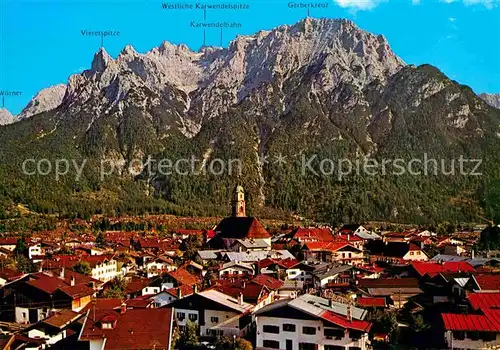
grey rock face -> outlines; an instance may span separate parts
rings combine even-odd
[[[25,119],[37,114],[52,110],[58,107],[61,103],[63,99],[66,92],[66,84],[58,84],[42,90],[34,97],[31,100],[28,104],[18,116],[19,120]]]
[[[484,93],[479,95],[483,100],[491,106],[500,109],[500,94],[492,94]]]

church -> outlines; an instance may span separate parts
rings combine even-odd
[[[223,219],[215,228],[215,237],[210,240],[209,244],[212,249],[226,249],[237,252],[242,252],[262,250],[271,250],[271,236],[255,217],[250,217],[246,216],[246,205],[244,187],[238,184],[234,189],[232,201],[232,215]]]

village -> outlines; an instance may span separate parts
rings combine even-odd
[[[244,187],[238,185],[234,190],[230,216],[202,229],[175,228],[161,235],[153,228],[114,230],[109,221],[101,221],[101,229],[91,232],[66,230],[60,235],[45,231],[4,233],[0,239],[0,342],[3,349],[233,349],[348,350],[431,348],[440,349],[491,349],[500,347],[500,259],[492,252],[481,255],[475,250],[482,228],[441,232],[412,228],[397,231],[385,230],[367,225],[317,226],[306,227],[285,225],[271,231],[256,218],[247,216]],[[83,220],[74,220],[84,227]]]

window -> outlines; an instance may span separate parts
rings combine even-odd
[[[177,312],[177,319],[181,321],[183,321],[185,318],[185,313],[183,312]]]
[[[316,348],[316,344],[312,343],[299,343],[299,350],[315,350]]]
[[[279,341],[269,340],[264,340],[263,343],[263,347],[268,348],[278,349],[280,348],[280,344]]]
[[[410,253],[411,256],[415,254],[414,253],[412,250]]]
[[[214,323],[219,323],[219,317],[215,316],[212,316],[211,318],[211,322]]]
[[[361,347],[349,347],[349,350],[361,350]]]
[[[269,325],[264,325],[263,327],[263,331],[264,333],[268,333],[279,334],[279,326]]]
[[[347,349],[342,346],[329,345],[325,345],[324,348],[326,350],[344,350]]]
[[[190,319],[188,320],[195,322],[193,321],[197,321],[198,317],[198,315],[196,314],[189,314],[188,318]]]
[[[295,324],[283,324],[283,331],[290,332],[294,332],[296,331],[296,327]]]
[[[310,327],[304,326],[302,329],[302,333],[308,335],[312,335],[316,334],[316,328],[314,327]]]
[[[324,335],[325,337],[336,338],[336,339],[339,338],[339,339],[344,337],[344,330],[340,329],[325,328],[324,331]]]
[[[453,331],[453,338],[457,340],[464,340],[465,338],[465,332],[461,331]]]
[[[349,337],[354,340],[357,340],[361,338],[362,337],[362,333],[361,331],[353,330],[349,330]]]

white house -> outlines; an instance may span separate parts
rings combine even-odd
[[[238,337],[245,335],[251,323],[251,314],[253,306],[243,301],[242,295],[237,299],[215,290],[206,290],[175,301],[171,305],[175,312],[174,316],[181,332],[185,329],[186,323],[190,321],[198,325],[200,336],[210,338],[219,336]]]
[[[105,282],[112,280],[117,276],[121,275],[121,271],[118,268],[117,261],[112,257],[100,255],[91,256],[87,257],[82,261],[88,262],[92,270],[91,274],[92,278]]]
[[[365,350],[370,347],[368,333],[372,323],[362,320],[366,315],[366,311],[352,306],[339,307],[337,304],[333,305],[328,299],[304,295],[295,299],[280,300],[255,312],[257,348],[296,350],[322,350],[345,349],[358,349]]]

